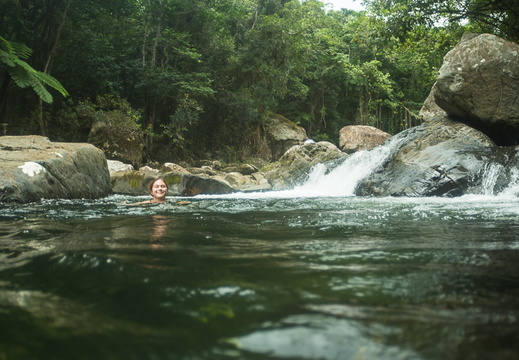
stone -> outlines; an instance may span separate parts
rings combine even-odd
[[[237,172],[243,175],[250,175],[258,171],[257,167],[251,164],[243,163],[245,164],[235,164],[224,167],[224,168],[220,170],[227,173]]]
[[[107,162],[104,153],[99,149],[90,144],[84,143],[74,143],[52,142],[46,137],[38,136],[1,136],[0,141],[0,202],[10,202],[25,203],[39,201],[43,199],[70,199],[85,198],[92,199],[104,197],[111,193],[110,178]]]
[[[109,171],[110,174],[123,171],[123,172],[132,171],[134,170],[133,166],[129,164],[126,164],[120,161],[116,160],[107,160],[108,167]]]
[[[395,140],[400,141],[401,145],[389,156],[381,167],[362,181],[357,188],[357,195],[394,196],[459,196],[471,193],[481,193],[484,177],[489,164],[506,164],[508,157],[487,135],[463,123],[447,119],[439,121],[429,122],[395,135]],[[504,172],[496,181],[495,190],[502,188],[507,184],[507,176]]]
[[[211,167],[205,166],[199,168],[197,167],[191,167],[187,168],[188,172],[192,174],[211,177],[209,176],[215,176],[219,174],[215,169],[214,171]]]
[[[280,115],[274,114],[267,119],[265,126],[265,136],[272,155],[272,161],[276,161],[289,149],[293,146],[301,144],[307,139],[307,135],[305,129],[297,125],[288,119]]]
[[[189,174],[190,173],[187,169],[180,165],[174,163],[166,162],[168,163],[164,163],[159,170],[162,172],[169,172],[173,171],[178,172]]]
[[[132,119],[119,110],[114,110],[105,113],[93,124],[89,135],[88,142],[96,146],[105,152],[106,157],[111,160],[117,160],[130,164],[138,169],[142,164],[144,149],[143,132]]]
[[[194,165],[196,165],[193,167],[200,167],[198,168],[206,167],[210,167],[210,168],[215,170],[219,170],[222,166],[221,162],[217,160],[211,160],[204,159],[200,160],[197,160]]]
[[[419,116],[423,121],[438,121],[442,120],[447,117],[447,113],[443,109],[439,107],[435,100],[435,95],[437,87],[434,84],[429,94],[424,103],[420,111]]]
[[[144,172],[157,173],[161,172],[159,170],[151,167],[147,165],[142,167],[141,168],[140,166],[139,171]]]
[[[436,104],[447,113],[449,117],[463,122],[483,132],[501,146],[519,145],[519,44],[504,40],[494,35],[486,34],[477,35],[473,34],[466,34],[456,46],[446,54],[434,88],[434,99]]]
[[[344,160],[348,155],[343,152],[330,142],[323,141],[319,142],[300,145],[296,145],[289,149],[278,161],[271,164],[262,169],[265,177],[272,186],[272,190],[278,190],[287,189],[302,183],[307,179],[311,169],[315,164],[322,163],[330,169],[331,169]]]
[[[349,125],[351,126],[346,126],[340,129],[339,136],[339,146],[341,150],[349,154],[363,150],[369,150],[383,143],[392,136],[391,135],[383,131],[371,126],[357,125]]]

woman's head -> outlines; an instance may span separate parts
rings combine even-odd
[[[164,202],[168,192],[168,186],[166,182],[161,178],[157,178],[150,183],[148,189],[150,194],[153,198],[152,202]]]

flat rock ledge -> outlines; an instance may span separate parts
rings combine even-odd
[[[71,143],[51,142],[48,138],[40,136],[0,136],[0,203],[26,203],[48,199],[67,199],[84,198],[93,199],[105,197],[112,192],[107,162],[104,153],[93,145],[85,143]]]

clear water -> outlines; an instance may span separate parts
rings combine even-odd
[[[116,196],[94,201],[52,201],[0,208],[0,359],[379,359],[519,359],[519,200],[515,189],[498,196],[470,196],[454,199],[432,198],[367,198],[348,196],[302,197],[301,189],[293,192],[170,200],[166,205],[135,207],[123,205],[142,198]],[[190,200],[188,205],[175,204],[179,200]]]

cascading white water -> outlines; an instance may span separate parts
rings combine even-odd
[[[328,173],[325,164],[318,164],[312,168],[307,181],[291,190],[275,191],[256,193],[238,193],[226,195],[218,195],[218,197],[259,198],[293,198],[326,197],[338,197],[355,196],[355,189],[360,182],[380,167],[392,153],[396,151],[407,138],[402,136],[395,136],[382,145],[370,150],[357,152],[350,156],[340,165]],[[494,190],[498,179],[507,169],[499,163],[488,163],[483,172],[479,195],[491,196],[495,195],[511,198],[519,198],[519,168],[510,169],[509,172],[511,180],[509,186],[498,194]]]
[[[511,175],[511,180],[507,188],[502,191],[499,195],[500,195],[507,198],[514,197],[519,198],[519,168],[513,168],[510,173]]]
[[[340,165],[328,173],[326,173],[326,167],[321,164],[315,166],[310,174],[306,183],[290,191],[298,196],[311,197],[323,196],[327,197],[334,196],[355,196],[354,192],[358,183],[369,175],[385,162],[386,158],[397,149],[405,138],[403,137],[394,137],[382,145],[370,150],[357,152],[350,156]]]
[[[485,167],[482,179],[482,195],[494,195],[494,189],[498,179],[499,175],[503,172],[504,168],[501,164],[495,163],[488,163]]]

